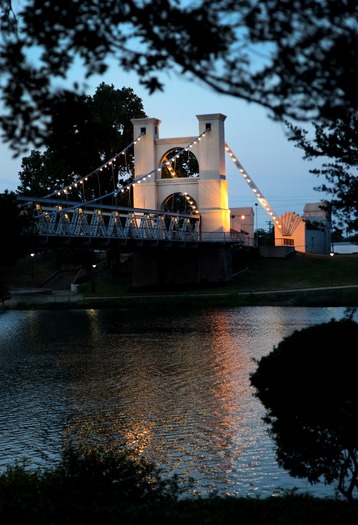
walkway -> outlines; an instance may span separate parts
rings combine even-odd
[[[209,297],[217,298],[232,297],[236,296],[247,297],[254,295],[292,294],[300,292],[308,292],[337,290],[354,289],[358,288],[358,284],[355,285],[349,285],[292,289],[268,290],[260,290],[245,292],[217,292],[213,291],[205,292],[188,292],[150,293],[124,294],[120,296],[100,296],[86,295],[75,291],[65,290],[59,291],[40,288],[26,288],[10,290],[11,294],[11,299],[5,302],[6,309],[18,308],[22,305],[33,305],[73,303],[74,304],[82,302],[84,307],[95,299],[96,303],[116,300],[135,299],[169,298],[180,297],[192,298]]]

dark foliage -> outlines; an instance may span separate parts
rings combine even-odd
[[[129,88],[115,89],[113,85],[103,83],[98,86],[93,96],[67,96],[57,101],[47,139],[48,148],[42,153],[34,149],[30,156],[22,158],[22,170],[19,174],[21,185],[17,188],[20,193],[39,197],[49,195],[55,190],[62,190],[67,187],[66,192],[62,197],[78,200],[87,200],[114,192],[120,182],[131,180],[133,169],[133,147],[127,149],[123,155],[116,156],[134,140],[131,119],[145,117],[141,99]],[[129,205],[125,201],[122,205]]]
[[[358,489],[358,431],[356,423],[358,411],[358,387],[356,379],[358,360],[356,345],[358,338],[358,324],[352,320],[351,315],[347,315],[344,319],[310,327],[294,333],[282,341],[271,353],[260,360],[257,369],[251,376],[251,382],[255,389],[256,394],[266,409],[265,421],[276,444],[276,453],[279,464],[293,476],[307,479],[311,484],[323,480],[329,484],[336,483],[341,494],[350,499]]]
[[[129,452],[125,451],[84,450],[76,447],[69,447],[64,451],[62,460],[55,468],[43,471],[27,469],[25,465],[18,464],[9,467],[0,477],[0,517],[2,523],[34,524],[91,523],[99,523],[100,518],[105,523],[114,523],[118,516],[133,513],[137,505],[157,504],[176,500],[179,493],[178,485],[175,479],[163,480],[157,468],[153,465],[140,458],[133,458]]]
[[[2,308],[4,311],[5,307],[5,301],[10,299],[11,295],[10,296],[10,291],[6,285],[1,281],[0,282],[0,300],[2,304]]]
[[[158,525],[162,524],[181,525],[266,525],[270,523],[285,525],[319,524],[334,525],[356,525],[358,510],[357,504],[334,500],[325,500],[282,492],[281,496],[264,499],[224,497],[190,498],[181,498],[176,480],[161,480],[158,469],[143,460],[134,460],[128,452],[81,451],[70,447],[66,452],[60,464],[49,470],[33,470],[22,464],[11,465],[0,476],[0,518],[2,525],[24,525],[30,523],[34,525],[76,525],[94,523],[132,525]]]
[[[327,123],[323,125],[314,124],[315,133],[314,138],[310,140],[306,131],[295,126],[289,125],[292,135],[290,139],[295,142],[297,147],[304,151],[304,158],[308,160],[317,159],[322,159],[323,164],[320,169],[311,170],[312,174],[323,177],[326,181],[315,189],[326,193],[330,196],[328,205],[338,224],[342,228],[346,227],[351,234],[358,232],[358,179],[357,175],[358,165],[358,118],[352,114]]]
[[[19,206],[14,192],[6,192],[0,195],[0,228],[1,250],[0,266],[8,266],[12,264],[18,259],[26,255],[31,251],[33,244],[32,234],[34,226],[32,210]]]
[[[160,73],[170,70],[205,84],[220,93],[224,93],[264,106],[277,118],[334,120],[343,114],[356,112],[358,92],[356,78],[357,48],[357,2],[353,0],[338,2],[330,0],[267,0],[260,2],[253,0],[220,0],[213,2],[180,3],[168,0],[126,1],[66,0],[62,2],[31,0],[14,6],[11,0],[1,0],[0,75],[2,79],[1,99],[5,109],[0,120],[4,139],[19,153],[31,143],[37,147],[46,143],[48,126],[52,120],[58,100],[72,97],[79,85],[76,81],[70,89],[63,83],[75,62],[83,66],[85,76],[104,73],[111,59],[122,70],[135,72],[149,92],[164,88]]]

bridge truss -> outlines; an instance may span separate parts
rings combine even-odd
[[[204,243],[214,243],[235,244],[241,246],[245,244],[245,238],[239,233],[229,233],[219,232],[201,233],[200,228],[200,214],[185,215],[155,210],[138,209],[94,204],[83,203],[80,207],[78,202],[60,201],[55,199],[43,198],[32,199],[24,196],[18,196],[18,200],[23,201],[28,205],[35,208],[36,220],[36,236],[40,245],[84,245],[93,247],[124,246],[131,248],[149,246],[193,246]]]

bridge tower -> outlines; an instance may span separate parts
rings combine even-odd
[[[187,200],[191,207],[190,213],[200,214],[200,228],[202,239],[220,240],[220,236],[230,233],[230,211],[228,207],[228,183],[226,179],[225,154],[225,141],[224,124],[226,116],[219,113],[197,115],[199,129],[196,136],[169,138],[160,139],[159,132],[161,121],[155,118],[141,118],[132,120],[135,139],[142,133],[141,139],[135,143],[134,149],[135,163],[135,179],[142,179],[133,185],[134,207],[151,210],[168,210],[168,203],[177,203],[179,198]],[[232,262],[230,249],[226,244],[204,242],[196,249],[175,248],[159,250],[144,250],[133,254],[133,285],[137,287],[156,285],[206,283],[219,283],[228,281],[232,276]],[[173,152],[183,152],[187,152],[193,167],[197,162],[197,172],[181,170],[176,171],[174,163],[165,170],[164,163],[173,156]]]
[[[225,142],[224,123],[226,116],[219,113],[213,114],[197,115],[199,127],[197,137],[165,138],[161,140],[159,133],[161,121],[155,118],[132,119],[135,139],[145,130],[145,135],[134,145],[135,167],[135,178],[139,178],[155,170],[151,177],[134,186],[134,207],[147,209],[162,210],[170,197],[176,195],[185,195],[187,199],[195,202],[201,217],[201,233],[230,232],[230,211],[228,207],[228,184],[226,178],[225,155]],[[199,170],[195,177],[186,177],[174,175],[170,178],[164,178],[162,169],[155,169],[163,164],[173,151],[183,150],[191,143],[190,152],[197,160]],[[199,135],[201,140],[195,140]],[[201,136],[207,130],[208,132]]]

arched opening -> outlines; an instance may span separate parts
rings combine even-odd
[[[170,150],[162,157],[161,164],[165,163],[167,164],[161,168],[161,179],[172,178],[199,177],[199,165],[196,156],[188,149],[185,151],[179,148],[174,148]]]
[[[162,205],[162,210],[167,212],[174,213],[184,214],[189,215],[198,213],[198,210],[196,202],[191,196],[186,193],[178,193],[170,194],[165,200]]]

